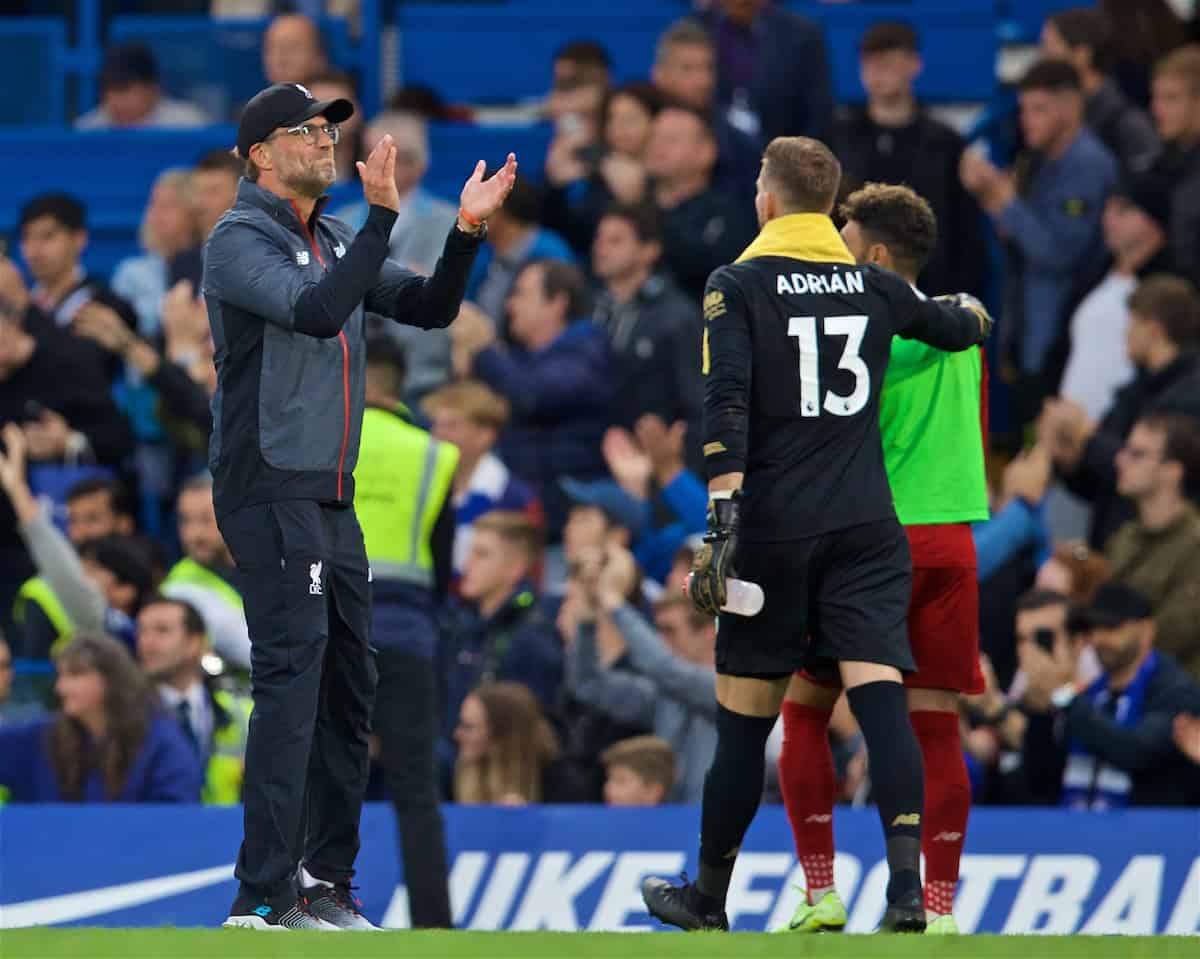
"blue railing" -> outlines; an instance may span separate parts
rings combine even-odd
[[[119,259],[137,252],[137,230],[153,180],[164,168],[192,165],[202,153],[215,148],[231,149],[236,139],[232,125],[190,130],[99,131],[82,133],[64,129],[0,130],[0,181],[10,185],[0,196],[0,233],[12,234],[21,206],[34,195],[51,190],[69,190],[88,207],[89,244],[84,257],[85,267],[101,277],[109,275]],[[530,176],[537,174],[549,143],[550,131],[546,125],[511,127],[452,125],[433,125],[430,134],[432,164],[425,186],[436,194],[455,202],[477,159],[500,165],[508,151],[514,151]]]
[[[230,117],[230,108],[247,99],[261,86],[261,35],[268,20],[231,20],[186,16],[124,16],[113,18],[105,32],[101,14],[102,0],[75,0],[73,43],[69,43],[66,18],[0,18],[0,89],[19,92],[0,113],[0,126],[62,126],[68,121],[67,104],[72,101],[78,115],[97,104],[97,78],[106,42],[144,38],[156,52],[168,90],[178,96],[198,95],[197,102],[210,107],[221,120]],[[378,111],[382,95],[381,0],[361,0],[358,38],[353,38],[346,22],[331,18],[322,22],[322,32],[333,61],[340,67],[358,72],[360,101],[368,115]],[[234,82],[231,94],[222,91],[227,71]]]

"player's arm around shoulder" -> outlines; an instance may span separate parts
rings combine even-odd
[[[869,283],[885,300],[891,309],[896,334],[907,339],[916,339],[943,350],[958,352],[982,343],[991,332],[993,320],[981,302],[964,292],[924,300],[899,276],[872,264],[865,268]]]

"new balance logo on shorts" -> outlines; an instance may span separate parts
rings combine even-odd
[[[962,839],[962,833],[956,832],[942,832],[933,838],[933,842],[956,842]]]
[[[311,564],[309,573],[311,581],[309,588],[310,595],[323,595],[323,590],[321,582],[321,574],[323,565],[322,560]]]
[[[826,823],[832,820],[832,814],[811,814],[804,821],[807,823]]]
[[[921,818],[919,813],[910,813],[897,815],[892,822],[891,826],[915,826],[920,824]]]

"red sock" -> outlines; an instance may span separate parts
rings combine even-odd
[[[799,859],[804,869],[812,903],[812,890],[833,889],[834,844],[832,816],[836,788],[835,773],[828,737],[828,725],[831,712],[785,700],[782,706],[784,729],[783,747],[778,762],[779,780]]]
[[[925,901],[927,910],[938,915],[949,914],[952,910],[959,874],[959,868],[969,813],[971,791],[960,740],[959,716],[954,713],[935,711],[916,711],[911,714],[912,726],[920,744],[925,772],[925,804],[921,846],[925,857]]]

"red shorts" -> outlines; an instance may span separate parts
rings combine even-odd
[[[909,639],[918,670],[904,677],[908,688],[948,689],[970,694],[983,693],[985,685],[979,659],[979,602],[976,555],[970,525],[962,523],[904,527],[909,539],[913,568],[913,584],[908,616]]]
[[[906,526],[913,566],[912,592],[907,619],[909,640],[918,671],[905,675],[904,683],[907,688],[945,689],[970,694],[980,694],[986,689],[979,658],[979,603],[976,558],[973,537],[968,523]],[[838,688],[841,682],[833,676],[817,676],[803,669],[799,674],[823,688]]]

